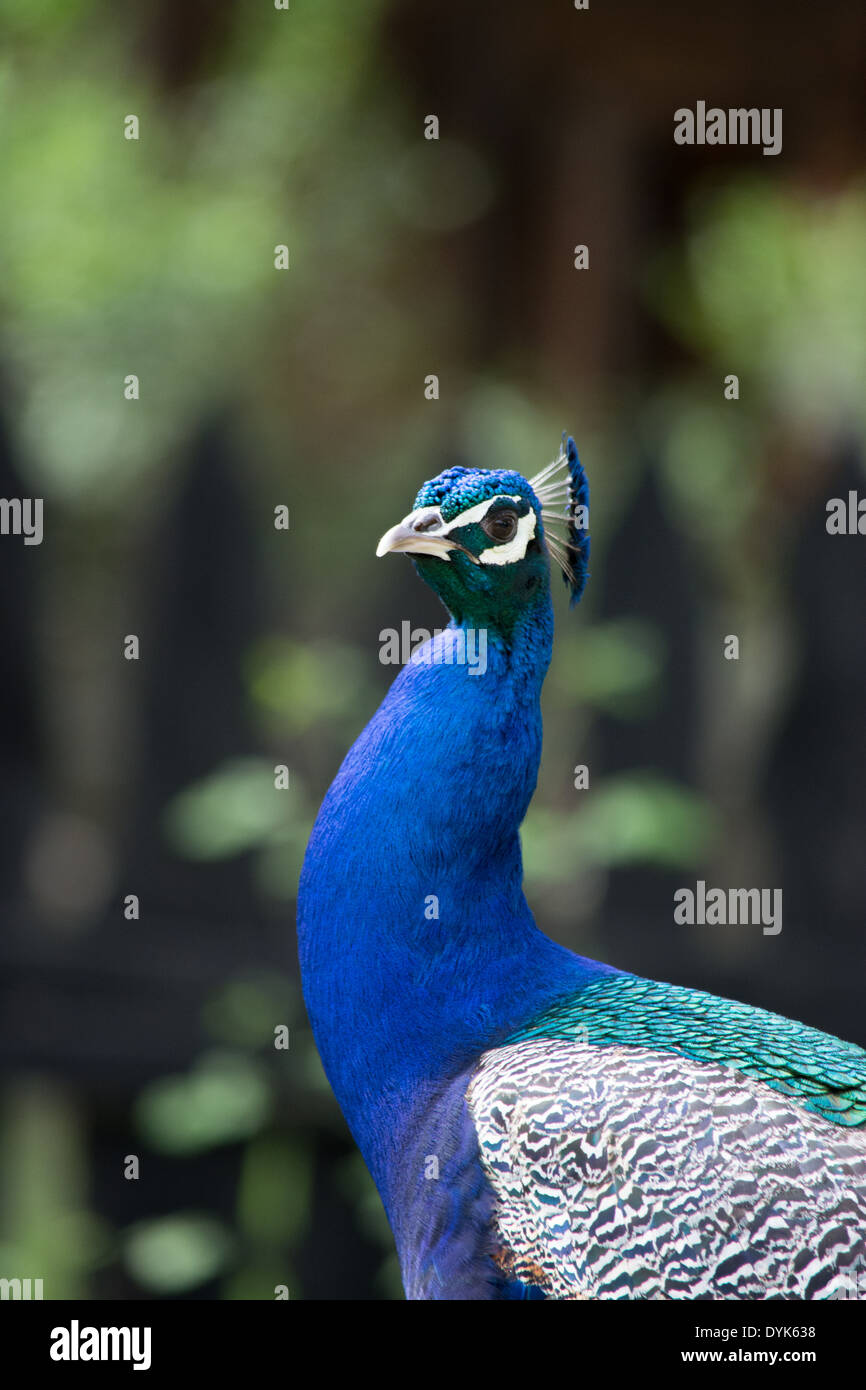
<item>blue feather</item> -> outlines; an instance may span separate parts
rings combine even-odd
[[[588,566],[590,554],[590,535],[588,529],[575,525],[575,514],[578,509],[585,509],[588,518],[590,498],[589,482],[580,460],[574,438],[564,436],[571,490],[571,518],[568,529],[570,543],[569,550],[574,580],[571,584],[571,607],[581,599],[589,575]]]

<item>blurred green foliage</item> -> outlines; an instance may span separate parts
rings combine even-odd
[[[6,1088],[0,1164],[5,1231],[0,1250],[0,1264],[6,1277],[43,1279],[45,1299],[65,1299],[85,1297],[89,1273],[115,1255],[115,1239],[102,1220],[88,1209],[87,1149],[80,1113],[63,1087],[44,1078],[30,1077]]]
[[[730,185],[696,191],[692,203],[685,257],[669,250],[647,275],[648,292],[659,315],[706,360],[724,370],[748,374],[751,394],[757,392],[803,427],[835,430],[846,421],[866,432],[866,335],[866,263],[862,254],[866,233],[866,188],[860,185],[822,198],[795,186],[777,185],[755,178],[739,178]]]
[[[225,1267],[232,1253],[233,1243],[231,1235],[223,1224],[206,1214],[190,1212],[171,1215],[137,1224],[127,1233],[124,1245],[124,1262],[129,1272],[142,1286],[153,1294],[176,1294],[186,1292],[211,1279]]]
[[[193,1153],[220,1144],[248,1138],[261,1129],[269,1113],[269,1090],[263,1070],[253,1059],[229,1052],[209,1052],[200,1056],[193,1071],[187,1076],[165,1077],[152,1083],[139,1095],[136,1107],[136,1121],[144,1139],[154,1149],[168,1153]]]
[[[715,817],[703,798],[657,775],[647,772],[608,777],[581,809],[568,814],[539,806],[530,808],[522,830],[525,875],[528,883],[553,884],[574,880],[579,870],[630,864],[651,864],[687,870],[695,867],[707,856],[716,827]]]

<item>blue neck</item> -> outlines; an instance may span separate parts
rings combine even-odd
[[[545,592],[518,623],[507,646],[490,637],[485,674],[441,661],[406,666],[346,758],[323,804],[308,847],[299,893],[299,944],[304,993],[318,1048],[335,1094],[387,1202],[389,1172],[413,1117],[440,1085],[559,996],[608,971],[557,946],[537,930],[524,896],[518,831],[535,786],[541,748],[540,690],[551,656],[553,620],[549,592]],[[431,644],[439,658],[452,640],[453,626]]]

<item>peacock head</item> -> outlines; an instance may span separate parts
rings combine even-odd
[[[458,624],[494,627],[507,635],[519,614],[549,590],[550,558],[560,567],[574,605],[585,587],[590,546],[588,527],[589,487],[573,438],[565,436],[556,459],[530,480],[515,471],[450,468],[422,486],[409,515],[380,539],[376,556],[392,552],[410,553],[420,574],[438,594]]]

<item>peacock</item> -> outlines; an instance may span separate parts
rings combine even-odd
[[[303,864],[298,905],[299,951],[305,1004],[326,1074],[385,1205],[408,1299],[822,1299],[866,1294],[866,1050],[784,1017],[690,988],[651,981],[573,953],[540,932],[523,893],[519,829],[535,788],[542,741],[540,691],[552,654],[551,560],[560,568],[574,605],[588,580],[590,488],[573,439],[566,436],[553,461],[533,478],[499,468],[451,467],[423,485],[408,516],[382,537],[376,554],[406,553],[449,611],[450,623],[414,652],[341,766],[316,819]],[[484,670],[466,660],[468,632],[487,634]]]

